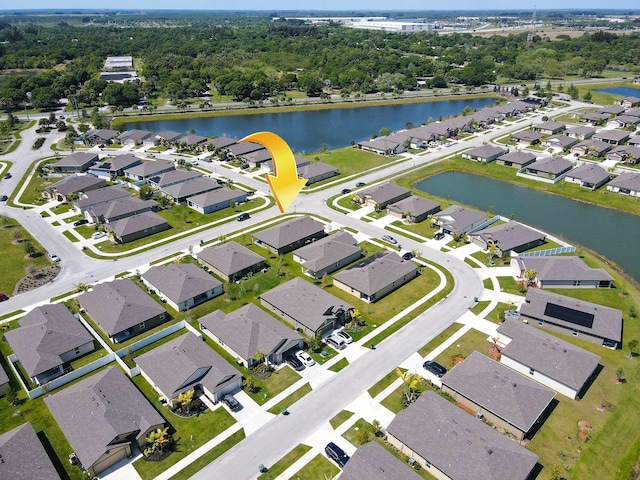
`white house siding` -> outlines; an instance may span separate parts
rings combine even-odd
[[[443,473],[430,463],[424,458],[412,450],[392,435],[388,434],[386,438],[389,444],[390,444],[402,453],[406,455],[410,458],[414,459],[434,477],[439,480],[452,480],[448,476]]]
[[[195,297],[190,298],[185,301],[181,302],[180,304],[176,304],[167,298],[167,303],[171,306],[178,311],[185,311],[220,295],[223,293],[223,286],[219,284],[219,286],[209,290],[206,293],[206,298],[198,301],[198,303],[195,302]]]
[[[79,347],[77,353],[75,349],[64,353],[60,357],[63,363],[70,361],[94,350],[95,348],[93,340],[92,340]]]
[[[501,363],[526,376],[546,386],[571,399],[575,399],[578,393],[579,392],[535,370],[533,374],[530,373],[530,368],[527,366],[503,354],[500,360]]]
[[[142,377],[146,380],[159,395],[164,397],[167,401],[170,406],[173,404],[169,395],[165,394],[153,381],[144,371],[143,369],[140,369],[140,373]]]
[[[640,191],[636,191],[632,190],[628,192],[625,192],[621,191],[619,187],[615,186],[607,186],[607,190],[617,193],[626,194],[632,196],[636,196],[636,197],[640,196]]]
[[[218,345],[220,346],[228,353],[236,359],[240,361],[244,367],[249,368],[249,359],[244,358],[231,348],[205,327],[202,325],[200,325],[200,328],[205,335],[206,335]]]
[[[242,376],[238,375],[236,381],[226,386],[215,392],[211,392],[211,391],[204,387],[203,388],[205,395],[209,398],[215,403],[219,402],[226,394],[231,393],[235,391],[240,389],[242,385]]]
[[[131,454],[131,448],[129,444],[121,446],[109,446],[108,453],[103,454],[87,471],[92,475],[96,475],[108,468],[112,466],[119,461]]]

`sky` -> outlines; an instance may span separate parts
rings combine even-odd
[[[486,3],[475,0],[458,0],[454,2],[444,2],[429,0],[329,0],[236,0],[232,2],[222,2],[218,0],[185,0],[178,2],[174,0],[93,0],[89,3],[85,0],[22,0],[16,3],[3,0],[0,4],[0,10],[9,9],[144,9],[152,10],[173,9],[218,10],[265,10],[270,11],[301,10],[336,11],[387,10],[402,11],[421,10],[463,10],[492,9],[509,10],[517,9],[532,10],[535,6],[538,10],[553,9],[596,9],[607,8],[640,10],[640,3],[636,0],[619,0],[608,4],[600,0],[527,0],[523,2],[514,2],[510,0],[490,0]]]

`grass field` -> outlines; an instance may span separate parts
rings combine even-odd
[[[289,480],[326,480],[329,478],[334,478],[340,472],[339,468],[332,463],[332,462],[319,453],[317,456],[312,459],[309,463],[290,478]]]
[[[339,168],[340,174],[346,176],[356,174],[391,162],[398,157],[389,157],[351,147],[347,147],[339,149],[317,152],[313,154],[305,155],[307,158],[316,159],[321,162],[326,163]]]
[[[303,444],[299,444],[290,451],[283,457],[269,468],[268,472],[262,474],[257,477],[258,480],[268,480],[277,478],[282,473],[290,466],[311,449],[311,447]]]

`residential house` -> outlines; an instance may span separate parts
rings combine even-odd
[[[594,126],[604,124],[608,121],[611,116],[611,114],[603,112],[594,112],[588,113],[581,116],[580,121]]]
[[[324,334],[350,321],[354,307],[300,277],[297,277],[264,293],[259,297],[263,306],[275,312],[282,317],[297,330],[302,331],[306,336],[314,337],[318,333]]]
[[[67,177],[44,189],[42,194],[45,199],[56,200],[61,202],[70,201],[70,199],[78,196],[81,192],[94,190],[105,187],[107,184],[105,179],[101,179],[91,175],[73,175]]]
[[[597,140],[613,145],[620,145],[628,140],[631,134],[627,131],[624,131],[612,129],[606,129],[600,131],[593,135],[593,139]]]
[[[521,446],[434,392],[428,389],[411,405],[398,413],[387,428],[387,442],[401,453],[415,460],[424,469],[438,479],[472,480],[526,480],[531,478],[538,462],[538,457]]]
[[[220,136],[210,140],[206,142],[209,146],[209,150],[211,151],[224,149],[236,143],[237,143],[237,139],[232,138],[224,136]]]
[[[479,227],[486,222],[487,219],[485,214],[477,211],[471,210],[461,206],[452,205],[439,213],[436,223],[442,227],[443,233],[454,235],[463,235]]]
[[[68,172],[77,173],[86,171],[97,162],[98,162],[99,158],[98,154],[91,152],[76,152],[64,157],[63,157],[52,164],[53,171],[57,173],[64,172]]]
[[[288,327],[256,305],[251,303],[227,314],[219,309],[199,319],[201,330],[246,368],[250,368],[263,361],[278,365],[283,362],[287,355],[304,348],[303,338],[294,330]],[[264,359],[260,359],[260,354],[264,355]]]
[[[169,320],[169,316],[165,309],[150,297],[130,279],[118,279],[113,281],[95,285],[92,290],[82,294],[77,298],[81,306],[99,327],[114,343],[118,343],[151,329]]]
[[[515,252],[519,253],[543,244],[545,241],[545,234],[519,223],[514,221],[511,221],[506,223],[471,234],[471,241],[485,250],[491,245],[495,245],[498,249],[498,256]]]
[[[440,211],[441,207],[439,203],[421,197],[409,196],[409,197],[394,203],[387,205],[387,213],[401,219],[405,218],[412,223],[418,223],[423,221],[430,215],[432,215]]]
[[[298,249],[293,252],[293,260],[301,264],[303,273],[317,279],[333,272],[357,260],[363,255],[362,250],[353,236],[346,232],[338,232]]]
[[[610,115],[611,116],[615,116],[620,115],[625,112],[625,108],[623,106],[613,104],[615,105],[611,105],[603,107],[597,110],[597,113],[601,113]]]
[[[0,435],[0,474],[2,478],[9,480],[62,480],[53,464],[51,459],[33,428],[30,422],[26,422]]]
[[[571,148],[571,153],[576,153],[583,156],[587,155],[593,157],[600,157],[611,149],[611,145],[605,142],[597,140],[592,139],[590,140],[586,140],[579,143]]]
[[[544,179],[552,180],[555,182],[561,179],[565,173],[569,172],[575,165],[570,161],[562,157],[548,157],[537,160],[521,169],[521,173],[538,177]]]
[[[278,255],[287,253],[326,236],[325,225],[318,221],[306,216],[301,216],[258,232],[252,235],[253,242],[259,246],[263,247]]]
[[[511,266],[517,278],[525,279],[528,271],[536,272],[533,280],[538,288],[613,288],[613,278],[603,268],[590,268],[580,257],[574,256],[519,256],[511,258]]]
[[[632,172],[623,172],[608,183],[607,190],[612,192],[624,194],[637,197],[640,196],[640,173]]]
[[[316,162],[303,167],[298,170],[298,175],[307,180],[306,185],[310,185],[340,174],[338,168],[321,162]]]
[[[203,214],[212,213],[230,207],[233,201],[236,205],[247,201],[247,191],[223,187],[204,193],[188,197],[187,202],[188,206]]]
[[[5,395],[9,388],[10,384],[10,380],[6,372],[1,364],[0,365],[0,397]]]
[[[201,173],[194,171],[179,169],[181,170],[172,170],[153,176],[147,177],[147,182],[153,189],[162,190],[170,186],[203,177]]]
[[[537,159],[535,154],[528,152],[514,151],[503,154],[496,159],[496,164],[520,169],[532,163]]]
[[[402,153],[406,150],[406,145],[393,140],[390,140],[385,137],[381,137],[370,140],[359,142],[357,145],[359,149],[373,152],[382,155],[394,155]]]
[[[249,166],[250,168],[254,168],[264,166],[265,163],[272,160],[271,154],[268,150],[263,148],[259,150],[253,151],[244,155],[243,158]]]
[[[528,321],[531,325],[583,339],[594,343],[616,349],[622,338],[622,312],[616,309],[535,288],[530,288],[520,309],[520,318]]]
[[[504,115],[496,110],[486,108],[476,112],[472,113],[470,116],[472,120],[476,122],[480,126],[484,126],[495,123],[496,121],[500,121],[504,119]]]
[[[390,204],[395,203],[410,196],[411,194],[411,190],[392,183],[382,183],[375,186],[357,192],[354,196],[354,200],[358,203],[364,204],[366,206],[382,209],[386,208]]]
[[[81,136],[84,143],[92,146],[106,144],[111,144],[120,133],[119,131],[110,129],[99,129],[90,131]]]
[[[591,163],[585,163],[566,174],[564,180],[571,183],[576,183],[582,187],[594,190],[600,187],[606,183],[611,179],[611,174],[599,165]]]
[[[185,311],[222,294],[223,286],[221,282],[194,264],[190,263],[179,264],[171,263],[170,264],[154,266],[141,275],[142,282],[151,290],[156,291],[160,298],[165,301],[176,311]]]
[[[311,164],[311,161],[307,158],[302,157],[298,156],[294,156],[294,162],[295,160],[297,170],[300,171],[300,169],[307,166]],[[268,173],[273,173],[273,161],[270,159],[260,164],[260,167]]]
[[[430,144],[443,138],[439,135],[437,135],[432,131],[427,129],[426,126],[421,126],[409,130],[412,140],[411,148],[426,148]]]
[[[442,392],[450,395],[457,402],[469,410],[476,412],[476,416],[481,416],[494,426],[505,430],[521,441],[534,435],[540,427],[544,417],[550,413],[555,395],[555,391],[521,374],[481,353],[475,351],[463,361],[457,364],[441,378]]]
[[[233,144],[225,148],[228,157],[239,159],[252,152],[255,152],[259,150],[264,149],[264,146],[258,143],[252,142],[242,142]]]
[[[138,197],[129,197],[127,198],[119,199],[106,203],[102,203],[91,207],[85,211],[85,216],[91,223],[110,223],[134,215],[146,212],[155,211],[158,206],[157,202],[153,200],[142,200]]]
[[[427,148],[429,141],[433,138],[433,134],[429,134],[430,139],[426,141],[414,134],[416,129],[410,129],[408,130],[400,131],[386,137],[388,140],[403,144],[407,148],[419,149],[423,149]]]
[[[545,139],[542,146],[553,148],[557,148],[561,150],[567,149],[577,144],[580,141],[576,138],[565,135],[554,135]]]
[[[640,135],[636,135],[629,138],[628,143],[630,145],[636,146],[640,145]]]
[[[621,115],[616,117],[615,117],[609,121],[609,124],[617,128],[621,128],[636,127],[640,122],[640,118],[635,116],[625,115]]]
[[[462,157],[464,158],[482,163],[489,163],[495,160],[500,156],[507,152],[504,148],[491,145],[482,145],[484,146],[472,148],[462,153]]]
[[[640,108],[634,108],[626,111],[625,111],[624,115],[628,116],[639,117],[640,117]]]
[[[131,194],[123,188],[118,186],[111,186],[82,192],[79,195],[77,200],[73,202],[73,207],[76,212],[84,215],[88,210],[101,204],[109,203],[121,199],[130,198]]]
[[[622,145],[624,146],[619,146],[608,152],[606,157],[608,161],[609,160],[631,164],[636,164],[640,159],[640,146],[626,145]]]
[[[242,375],[220,355],[204,342],[203,338],[189,332],[134,358],[135,363],[140,367],[140,373],[169,405],[173,405],[178,398],[180,394],[193,390],[198,394],[202,391],[213,403],[217,403],[227,394],[239,390],[242,385]]]
[[[554,121],[547,121],[534,125],[533,128],[534,130],[541,133],[545,135],[555,135],[565,130],[566,128],[566,124]]]
[[[584,126],[577,126],[569,128],[565,131],[565,134],[570,137],[575,138],[581,141],[589,139],[595,134],[596,130],[595,128]]]
[[[49,304],[35,308],[19,320],[20,327],[5,333],[5,338],[18,358],[24,370],[30,378],[34,385],[39,386],[65,373],[65,369],[71,361],[88,353],[95,349],[93,338],[85,328],[63,304]]]
[[[396,457],[380,444],[375,441],[371,441],[358,448],[344,467],[340,476],[340,480],[420,480],[423,478],[404,462]]]
[[[200,135],[192,134],[186,134],[179,138],[175,143],[180,146],[182,146],[189,150],[199,150],[208,139],[208,138]]]
[[[207,247],[196,255],[199,263],[219,277],[229,282],[233,282],[252,274],[256,273],[264,269],[266,264],[264,258],[241,245],[233,241],[231,241],[215,247]]]
[[[149,236],[170,229],[168,222],[164,218],[153,212],[147,211],[142,213],[130,216],[116,221],[109,224],[109,228],[113,233],[115,241],[122,244],[131,242],[135,240]]]
[[[165,145],[170,145],[178,142],[183,135],[182,133],[170,131],[161,131],[157,136],[158,140]]]
[[[139,146],[152,147],[158,145],[159,141],[153,133],[149,131],[136,129],[131,129],[133,130],[128,130],[122,133],[117,137],[117,141],[122,144],[131,146],[135,147]]]
[[[506,344],[501,353],[500,362],[518,372],[533,379],[542,384],[571,399],[576,398],[583,395],[591,379],[595,376],[601,357],[558,338],[549,333],[517,320],[508,319],[498,327],[499,343]]]
[[[633,96],[628,96],[617,100],[617,102],[616,103],[626,109],[640,106],[640,98]]]
[[[174,202],[179,204],[186,203],[189,198],[207,193],[220,188],[220,184],[210,178],[200,177],[196,177],[187,181],[186,181],[163,187],[159,190],[162,194],[172,199]]]
[[[95,476],[120,461],[133,455],[135,445],[140,450],[144,450],[149,433],[166,425],[166,421],[155,409],[138,389],[115,365],[83,379],[61,391],[45,397],[44,401],[72,448],[83,469],[91,476]]]
[[[527,146],[534,145],[540,143],[541,139],[545,137],[543,133],[533,130],[526,129],[519,132],[513,133],[510,138],[514,140],[523,145]]]
[[[396,252],[382,251],[333,276],[333,286],[345,291],[368,303],[372,303],[391,293],[418,276],[417,264],[410,260],[405,261]]]
[[[126,154],[104,159],[103,161],[91,167],[90,172],[96,176],[109,179],[118,176],[123,176],[125,169],[133,167],[142,164],[142,160],[139,158],[131,154]]]
[[[126,177],[134,181],[145,181],[152,177],[159,176],[164,173],[170,172],[175,170],[175,163],[173,162],[161,160],[157,160],[153,161],[148,161],[132,167],[125,169],[124,173]]]

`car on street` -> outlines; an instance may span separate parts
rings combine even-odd
[[[382,240],[388,243],[394,244],[394,245],[398,243],[396,239],[393,237],[389,235],[384,235],[383,237],[382,235]]]
[[[54,262],[60,262],[61,260],[57,255],[53,253],[49,253],[48,256],[49,259]]]
[[[353,342],[353,338],[346,332],[343,330],[340,331],[336,333],[336,335],[343,339],[347,344],[349,344]]]
[[[414,256],[415,255],[411,252],[407,252],[403,254],[402,257],[403,260],[411,260]]]
[[[245,212],[246,213],[241,213],[241,214],[237,216],[236,220],[239,221],[244,221],[249,219],[250,218],[250,214]]]
[[[325,449],[325,453],[326,453],[328,457],[338,464],[341,468],[344,467],[350,458],[343,450],[334,443],[331,442],[326,445]]]
[[[0,293],[0,302],[3,302],[9,300],[9,298],[6,294],[2,293]]]
[[[423,364],[423,368],[433,374],[440,378],[443,376],[447,373],[447,369],[438,363],[434,361],[425,361]]]
[[[309,367],[315,365],[315,361],[307,352],[300,350],[295,354],[298,359],[306,366],[304,367]]]
[[[285,359],[285,360],[294,370],[299,371],[305,369],[304,365],[301,360],[299,360],[296,356],[292,355],[288,355]]]
[[[366,183],[364,182],[357,182],[356,184],[356,188],[357,186],[358,188],[366,186]]]
[[[11,173],[5,173],[4,175],[4,179],[8,179],[12,178],[12,177]]]
[[[434,239],[436,240],[440,240],[444,238],[445,236],[446,235],[442,232],[438,232],[434,235]]]
[[[246,193],[247,197],[255,195],[255,191],[247,191]]]
[[[222,399],[223,402],[228,406],[231,411],[237,411],[241,409],[241,405],[234,396],[230,394],[226,394]]]
[[[351,190],[347,188],[346,188],[342,190],[342,194],[346,194],[351,193]]]
[[[6,195],[1,195],[0,197],[0,201],[6,201],[8,200],[8,196]]]
[[[84,225],[89,223],[89,220],[87,219],[82,219],[75,221],[73,224],[73,226],[79,226]]]

